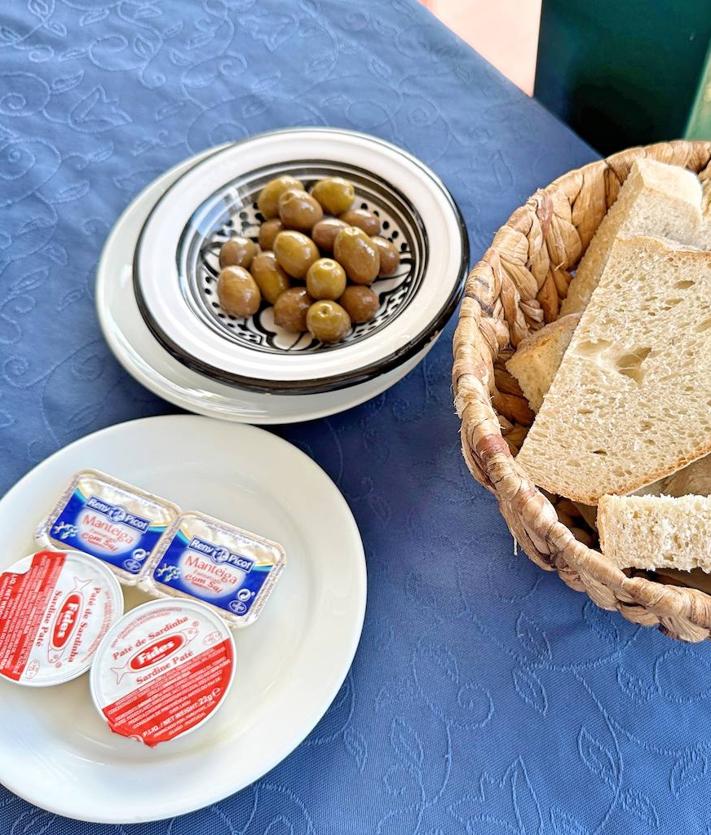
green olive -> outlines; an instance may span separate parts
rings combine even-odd
[[[329,252],[333,252],[333,245],[336,235],[348,225],[336,218],[329,217],[323,219],[315,225],[311,231],[311,237],[316,244],[322,251]]]
[[[325,343],[333,343],[341,340],[351,330],[351,321],[345,309],[335,301],[323,300],[314,302],[308,310],[306,320],[307,328],[313,337]]]
[[[254,279],[246,269],[238,266],[229,266],[222,270],[218,276],[217,291],[221,307],[229,314],[240,317],[248,317],[256,313],[259,308],[261,299],[259,288]]]
[[[341,296],[346,288],[346,275],[342,266],[335,260],[328,258],[321,258],[311,265],[306,276],[306,285],[309,295],[315,299],[336,300]]]
[[[380,262],[378,249],[364,231],[355,227],[348,227],[339,232],[334,241],[334,258],[343,266],[349,279],[357,284],[371,284],[378,274],[380,267]]]
[[[271,250],[276,236],[279,232],[283,231],[283,223],[277,218],[273,218],[261,224],[259,232],[259,244],[262,250]]]
[[[273,179],[264,186],[260,192],[257,201],[259,210],[266,220],[278,216],[278,202],[281,194],[289,189],[298,189],[303,190],[303,184],[296,178],[286,175]]]
[[[353,209],[339,215],[339,219],[350,226],[354,226],[361,229],[369,236],[374,236],[379,235],[381,228],[380,220],[375,214],[363,209]]]
[[[371,240],[378,250],[380,259],[380,267],[379,276],[388,276],[395,272],[400,262],[400,254],[397,248],[391,241],[379,236],[374,236]]]
[[[302,333],[307,330],[306,317],[309,309],[313,302],[304,287],[294,287],[281,294],[274,305],[274,320],[277,325],[292,333]]]
[[[303,231],[310,231],[314,225],[322,219],[323,213],[321,206],[313,197],[302,190],[290,189],[282,193],[279,199],[279,217],[285,228],[297,229]]]
[[[288,276],[279,265],[273,252],[268,251],[260,253],[252,260],[251,273],[260,290],[262,296],[268,303],[273,305],[282,293],[289,289],[290,284]]]
[[[380,305],[379,299],[377,295],[370,287],[365,286],[349,285],[340,298],[339,302],[347,312],[353,322],[359,324],[367,322],[373,319]]]
[[[348,210],[352,204],[355,197],[355,190],[352,183],[340,177],[333,177],[320,180],[314,185],[311,191],[314,198],[320,203],[324,210],[332,214],[337,215]]]
[[[219,263],[221,268],[232,266],[237,266],[248,269],[259,248],[256,243],[248,238],[241,236],[236,236],[231,238],[222,245],[219,255]]]
[[[288,230],[279,233],[274,240],[274,253],[279,264],[288,274],[296,278],[303,278],[312,264],[319,258],[319,252],[313,241],[305,235],[297,231]]]

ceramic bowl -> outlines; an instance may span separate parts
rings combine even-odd
[[[410,361],[435,339],[455,309],[461,295],[469,257],[467,234],[459,210],[441,181],[420,162],[402,150],[373,136],[321,128],[290,130],[261,135],[230,146],[200,162],[179,178],[155,205],[140,234],[134,261],[134,290],[143,319],[160,344],[184,365],[212,379],[252,391],[299,395],[328,392],[368,382]],[[357,206],[379,215],[383,232],[400,250],[400,266],[395,273],[372,284],[381,304],[372,321],[356,326],[342,342],[326,345],[306,334],[294,335],[275,325],[272,307],[264,307],[254,316],[242,320],[221,309],[216,291],[219,248],[234,233],[257,239],[261,218],[256,201],[260,190],[270,179],[286,174],[299,178],[307,189],[322,177],[341,176],[354,182]]]

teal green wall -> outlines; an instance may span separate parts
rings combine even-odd
[[[696,98],[690,116],[686,131],[687,138],[694,139],[711,139],[711,44],[710,44],[706,60],[705,70],[703,71]]]
[[[698,89],[711,36],[711,0],[543,0],[535,95],[546,106],[574,128],[579,134],[603,154],[629,146],[683,136]]]

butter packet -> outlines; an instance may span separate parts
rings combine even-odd
[[[212,608],[229,624],[236,627],[243,627],[254,623],[271,593],[285,565],[286,555],[281,545],[200,512],[186,512],[181,515],[169,535],[160,543],[142,582],[142,588],[159,597],[176,596],[199,600]]]
[[[167,500],[96,470],[83,470],[76,474],[52,511],[36,530],[35,539],[42,546],[83,552],[97,558],[108,565],[124,585],[137,584],[161,540],[180,514],[180,508]]]

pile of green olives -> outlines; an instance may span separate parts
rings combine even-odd
[[[380,302],[371,286],[376,278],[391,275],[399,266],[400,252],[392,242],[381,236],[381,223],[376,214],[354,206],[356,195],[353,183],[339,177],[320,178],[308,192],[300,180],[289,176],[281,176],[268,182],[259,193],[257,204],[262,220],[256,241],[239,235],[222,245],[219,255],[220,272],[217,285],[218,296],[225,312],[245,318],[257,312],[262,302],[273,305],[275,323],[289,332],[298,333],[308,332],[322,343],[333,343],[342,340],[351,330],[353,325],[368,322],[376,315]]]

